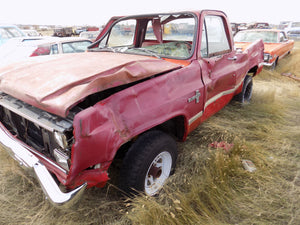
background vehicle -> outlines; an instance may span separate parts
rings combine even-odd
[[[74,33],[77,35],[79,35],[83,32],[89,32],[96,31],[94,32],[98,31],[99,33],[99,28],[94,26],[86,26],[82,27],[78,27],[76,28]]]
[[[53,36],[60,37],[68,37],[72,36],[73,32],[73,28],[71,27],[56,27],[54,30]]]
[[[68,53],[73,53],[82,52],[86,51],[87,47],[92,43],[90,40],[76,37],[68,38],[69,37],[63,38],[45,37],[37,40],[29,39],[32,41],[21,41],[18,39],[14,39],[10,40],[6,43],[0,47],[0,66],[9,65],[7,64],[15,63],[19,61],[24,60],[29,57],[35,56],[48,55]]]
[[[252,94],[252,78],[262,70],[263,52],[263,42],[258,41],[249,46],[244,52],[235,50],[230,25],[225,14],[221,11],[203,10],[203,11],[140,15],[124,17],[115,17],[111,19],[86,53],[41,57],[18,64],[17,68],[13,65],[0,69],[0,90],[2,91],[0,101],[0,143],[15,157],[34,170],[46,194],[53,203],[59,205],[74,202],[86,187],[103,187],[109,179],[108,170],[115,157],[124,156],[120,171],[119,187],[129,193],[140,191],[151,196],[156,195],[173,172],[176,164],[177,152],[176,140],[185,141],[188,134],[204,121],[224,107],[235,96],[241,102],[250,101]],[[52,175],[71,192],[64,193],[59,189]]]
[[[27,30],[22,30],[22,32],[28,36],[32,37],[36,37],[41,36],[41,34],[35,30],[31,30],[25,29]]]
[[[286,28],[285,27],[285,32],[286,32],[288,37],[292,39],[299,40],[300,38],[300,22],[289,22]]]
[[[79,37],[88,39],[92,41],[95,41],[97,37],[100,33],[100,31],[84,31],[80,33]]]
[[[0,45],[4,44],[6,41],[12,38],[20,37],[24,37],[26,36],[17,26],[11,25],[0,25]]]
[[[241,31],[236,34],[234,38],[236,48],[243,50],[253,42],[258,39],[262,39],[264,43],[264,65],[270,67],[274,69],[281,58],[290,53],[294,46],[294,40],[288,40],[286,35],[284,31],[271,29],[270,30],[262,29],[255,29],[253,30],[247,30]]]
[[[85,27],[77,27],[75,30],[75,34],[78,35],[80,35],[81,32],[83,32],[87,31],[87,28]]]
[[[247,25],[247,28],[250,29],[270,29],[270,27],[269,23],[263,22],[253,22],[255,23],[251,23]]]

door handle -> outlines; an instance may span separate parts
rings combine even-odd
[[[228,60],[233,60],[233,61],[237,60],[237,56],[232,56],[234,57],[229,57]]]

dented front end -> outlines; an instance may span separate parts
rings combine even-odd
[[[1,92],[0,97],[0,116],[1,120],[0,127],[0,143],[10,154],[16,160],[23,166],[34,171],[46,195],[53,204],[57,206],[71,206],[79,199],[86,187],[95,186],[103,187],[108,179],[107,170],[109,163],[104,162],[101,156],[97,157],[90,155],[89,149],[91,144],[90,133],[92,127],[87,125],[80,116],[76,123],[73,127],[73,121],[76,114],[83,110],[75,107],[69,114],[67,118],[63,118],[46,112]],[[67,192],[62,192],[51,174],[55,174],[58,179],[69,191]],[[74,139],[74,132],[78,139]],[[87,113],[83,113],[84,118]]]
[[[76,193],[82,193],[83,188],[95,186],[103,187],[109,179],[107,171],[118,148],[127,141],[122,132],[126,131],[125,127],[120,128],[121,121],[115,122],[116,118],[108,107],[101,105],[101,101],[117,92],[148,79],[153,76],[180,68],[180,65],[151,57],[138,55],[126,55],[103,52],[98,53],[92,53],[72,54],[67,57],[51,56],[33,61],[29,60],[17,65],[11,65],[0,69],[0,87],[1,91],[0,96],[0,121],[2,133],[8,137],[0,142],[18,161],[23,163],[23,157],[33,156],[35,163],[28,167],[34,169],[36,164],[46,173],[54,174],[58,181],[65,186],[67,190],[75,190]],[[48,178],[51,182],[50,187],[54,187],[55,197],[60,190],[50,175],[39,176],[35,170],[37,176],[40,181],[47,196],[54,191],[49,190],[45,182]],[[16,149],[22,148],[21,152],[14,149],[14,143],[18,143]],[[61,200],[59,204],[65,201],[69,202],[71,200]],[[75,199],[73,191],[71,199]],[[52,202],[57,203],[49,197]]]

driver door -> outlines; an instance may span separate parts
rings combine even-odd
[[[199,60],[201,67],[202,78],[205,86],[206,91],[204,111],[204,114],[207,118],[222,108],[231,100],[232,95],[228,97],[228,93],[235,89],[236,83],[236,69],[235,62],[237,58],[235,50],[233,50],[232,42],[228,37],[230,33],[226,32],[228,28],[225,24],[225,18],[220,15],[205,15],[203,23],[202,32],[201,48]]]

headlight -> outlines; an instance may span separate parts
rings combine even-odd
[[[66,149],[68,146],[67,137],[62,133],[55,131],[54,132],[54,136],[55,140],[59,146],[63,149]]]
[[[54,149],[53,154],[55,158],[57,163],[61,165],[60,166],[67,170],[68,172],[69,170],[69,166],[68,162],[69,158],[66,154],[57,149]]]
[[[264,53],[264,60],[265,62],[269,62],[272,58],[272,56],[270,54],[266,53]]]

